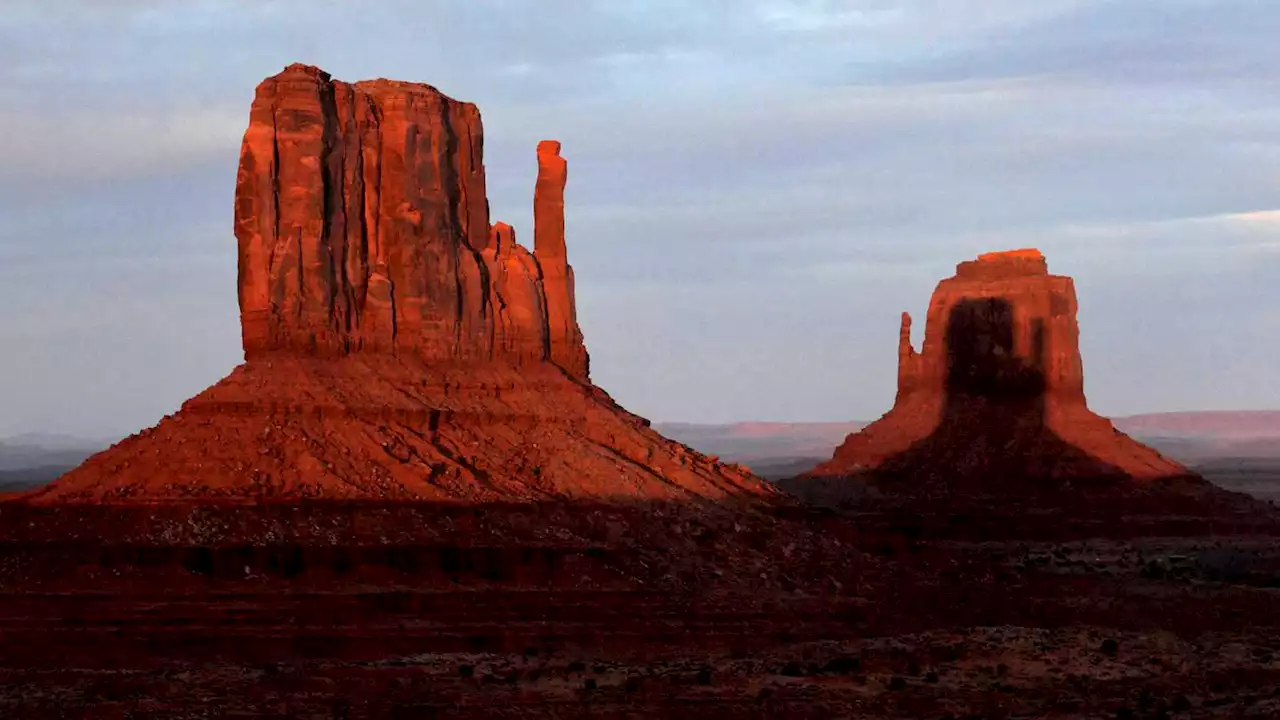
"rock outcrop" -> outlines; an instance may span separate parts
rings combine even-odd
[[[480,252],[492,287],[494,326],[492,352],[496,357],[550,359],[547,299],[541,279],[541,266],[535,255],[516,242],[515,231],[509,224],[498,222],[491,227],[490,245]]]
[[[561,144],[556,141],[543,141],[537,147],[538,171],[534,203],[535,253],[541,262],[543,284],[547,300],[547,312],[549,332],[549,356],[552,361],[574,375],[585,378],[588,373],[588,359],[577,320],[573,270],[567,263],[564,216],[564,191],[567,179],[567,163],[560,155]]]
[[[539,144],[534,252],[519,245],[509,224],[489,224],[480,115],[475,106],[450,99],[431,86],[382,80],[343,84],[316,68],[294,64],[258,87],[242,149],[235,204],[235,232],[239,245],[239,292],[245,363],[154,427],[120,442],[28,498],[33,502],[207,500],[246,502],[308,498],[458,501],[769,499],[777,494],[743,468],[721,463],[661,436],[589,383],[587,354],[576,319],[573,280],[564,239],[565,162],[555,141]]]
[[[848,437],[829,460],[790,482],[793,489],[813,480],[856,477],[906,492],[939,493],[968,489],[1000,491],[1023,486],[1040,491],[1051,487],[1189,476],[1189,471],[1116,430],[1109,421],[1088,410],[1083,387],[1083,367],[1078,344],[1077,299],[1071,278],[1049,274],[1044,257],[1035,249],[986,254],[958,265],[955,276],[939,282],[929,306],[922,350],[916,353],[910,341],[911,317],[904,312],[899,339],[898,391],[893,408],[879,420]]]
[[[362,352],[408,352],[425,359],[557,361],[572,375],[586,380],[586,352],[573,310],[572,273],[566,261],[563,213],[565,165],[556,142],[543,142],[538,149],[539,171],[535,194],[536,244],[533,256],[516,245],[506,225],[490,226],[486,193],[481,115],[475,105],[454,100],[428,85],[378,80],[347,84],[311,66],[293,65],[258,86],[243,144],[236,190],[235,232],[239,242],[240,302],[244,349],[249,359],[282,349],[317,357]]]

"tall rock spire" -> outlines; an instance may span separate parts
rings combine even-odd
[[[567,163],[560,155],[561,143],[553,140],[543,140],[537,147],[538,170],[534,203],[534,251],[542,271],[543,285],[546,293],[550,359],[571,375],[586,380],[589,370],[589,360],[577,320],[573,269],[567,262],[565,239],[564,194],[567,178]]]

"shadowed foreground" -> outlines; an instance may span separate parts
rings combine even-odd
[[[0,714],[6,717],[230,716],[248,714],[324,717],[613,717],[777,717],[1112,716],[1125,709],[1143,716],[1272,715],[1280,706],[1280,650],[1273,589],[1280,586],[1280,534],[1274,521],[1254,513],[1124,517],[1099,507],[1079,518],[864,516],[855,519],[790,505],[731,510],[704,504],[457,505],[328,503],[250,506],[38,506],[0,503]]]

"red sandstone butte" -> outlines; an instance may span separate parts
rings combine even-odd
[[[245,502],[279,499],[407,499],[470,502],[587,499],[771,499],[775,491],[743,468],[721,463],[663,437],[588,381],[588,356],[576,319],[572,270],[567,262],[563,214],[566,165],[556,141],[539,144],[533,253],[517,244],[513,228],[488,218],[480,112],[426,85],[382,80],[343,84],[315,67],[294,64],[258,85],[242,147],[236,190],[234,226],[239,248],[238,287],[245,363],[154,427],[127,438],[26,498],[30,502],[207,500]]]
[[[483,134],[479,110],[473,104],[456,101],[427,85],[377,79],[348,85],[311,66],[293,65],[258,86],[242,148],[236,191],[235,232],[239,242],[239,300],[246,358],[286,349],[324,357],[366,351],[408,351],[423,359],[539,361],[565,358],[564,370],[586,380],[586,355],[572,306],[572,274],[567,265],[563,231],[564,160],[558,157],[558,143],[543,143],[538,147],[539,173],[535,194],[536,250],[532,257],[497,227],[490,227],[483,161]]]
[[[1083,367],[1078,343],[1077,300],[1072,278],[1049,274],[1044,256],[1036,249],[985,254],[958,265],[954,276],[940,281],[929,305],[922,351],[916,352],[910,341],[911,317],[904,312],[899,340],[898,390],[893,408],[880,419],[847,438],[830,459],[795,480],[860,476],[921,486],[923,490],[982,485],[998,488],[1022,482],[1081,481],[1128,478],[1140,480],[1189,476],[1188,470],[1116,430],[1110,421],[1088,410],[1083,387]]]

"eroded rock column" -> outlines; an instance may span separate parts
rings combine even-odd
[[[567,262],[564,215],[564,193],[567,177],[567,164],[560,154],[561,144],[557,141],[541,141],[537,148],[538,171],[534,203],[534,233],[535,255],[541,268],[547,304],[549,359],[573,376],[583,379],[588,377],[588,358],[576,317],[573,271]]]

